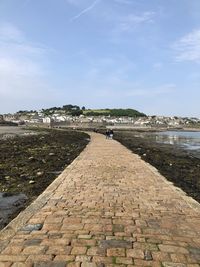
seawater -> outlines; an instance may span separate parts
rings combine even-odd
[[[168,131],[164,132],[159,132],[152,134],[152,138],[154,136],[155,141],[158,143],[162,143],[167,144],[176,145],[184,149],[191,150],[200,150],[200,131],[196,132],[188,131]]]
[[[12,126],[0,126],[0,139],[5,139],[15,137],[16,135],[20,135],[20,136],[37,134],[38,133],[34,133],[34,132],[19,126],[20,127]]]

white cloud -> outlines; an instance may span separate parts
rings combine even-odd
[[[46,49],[41,46],[33,44],[27,41],[23,33],[18,28],[13,25],[9,24],[0,25],[0,70],[1,74],[9,74],[10,76],[15,75],[34,76],[42,74],[42,57],[46,54]]]
[[[179,40],[173,44],[172,48],[175,50],[176,54],[176,61],[182,62],[183,61],[187,61],[200,62],[200,29],[196,29],[198,30],[194,30],[190,33],[184,36]]]
[[[121,89],[120,90],[114,89],[109,90],[104,90],[104,93],[107,94],[107,97],[112,97],[114,100],[115,96],[122,98],[121,99],[125,98],[138,97],[145,97],[152,98],[162,95],[166,95],[172,93],[176,89],[176,85],[174,84],[165,84],[152,88],[153,87],[148,88],[144,88],[140,83],[127,82],[121,81],[120,86]]]
[[[122,32],[126,31],[130,31],[137,27],[138,26],[145,23],[152,23],[153,21],[154,15],[155,17],[155,12],[151,12],[147,11],[149,12],[143,12],[142,14],[138,15],[134,14],[130,14],[121,18],[120,20],[120,24],[119,25],[118,30]]]
[[[22,76],[32,76],[41,75],[42,70],[40,66],[37,64],[29,60],[25,60],[15,59],[7,57],[3,58],[4,57],[0,57],[0,71],[1,75],[5,74],[5,75],[7,74],[11,76],[17,75]]]
[[[23,34],[18,28],[13,25],[9,23],[4,23],[0,25],[0,40],[7,41],[22,41],[24,38]]]
[[[43,61],[44,61],[49,50],[43,46],[29,42],[22,31],[12,24],[5,23],[0,25],[0,108],[0,112],[14,111],[21,106],[37,106],[39,102],[44,102],[46,96],[47,103],[51,96],[47,94],[50,87],[45,79],[46,72]]]
[[[92,4],[82,10],[78,14],[73,17],[72,17],[70,21],[72,21],[76,20],[82,16],[83,15],[87,13],[93,9],[98,3],[99,2],[101,1],[99,0],[95,0]],[[69,0],[68,1],[73,3],[74,5],[74,1],[70,0]]]
[[[176,89],[176,85],[174,84],[164,84],[162,85],[154,88],[142,89],[142,88],[140,89],[132,90],[127,93],[127,96],[136,96],[153,97],[158,96],[160,95],[172,93]]]

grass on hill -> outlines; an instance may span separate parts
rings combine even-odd
[[[133,109],[88,109],[83,111],[83,114],[87,116],[98,116],[109,115],[115,117],[125,116],[132,117],[142,117],[146,116],[145,114]]]

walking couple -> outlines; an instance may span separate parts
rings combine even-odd
[[[106,132],[106,139],[113,139],[113,135],[114,133],[112,129],[107,129]]]

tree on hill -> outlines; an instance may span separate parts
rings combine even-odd
[[[110,116],[120,116],[135,117],[142,117],[146,116],[145,114],[133,109],[111,109],[110,112]]]
[[[84,113],[83,112],[82,110],[73,110],[69,113],[73,116],[79,116]]]
[[[69,104],[67,105],[63,105],[63,110],[69,111],[76,110],[80,110],[80,107],[76,105],[73,105]]]

